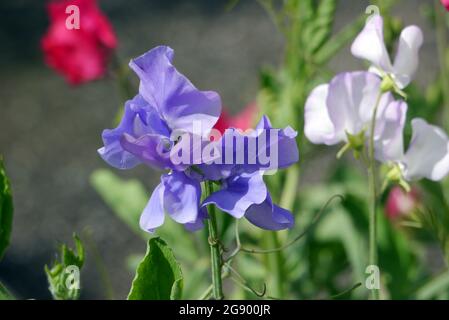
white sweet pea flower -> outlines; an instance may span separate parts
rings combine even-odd
[[[392,171],[394,175],[394,171],[397,167],[400,171],[400,178],[409,181],[425,178],[435,181],[443,179],[449,172],[449,139],[446,133],[440,128],[436,126],[428,124],[424,119],[418,118],[412,119],[412,127],[413,131],[411,141],[407,151],[404,153],[402,145],[395,145],[392,149],[397,148],[395,154],[400,156],[393,157],[389,159],[397,165]]]
[[[387,75],[391,78],[399,89],[405,88],[413,79],[418,67],[419,61],[419,50],[423,42],[423,35],[421,29],[416,26],[407,26],[401,33],[394,63],[392,64],[384,42],[383,27],[383,20],[380,15],[376,15],[369,20],[362,31],[356,38],[352,44],[351,51],[354,56],[368,61],[372,64],[370,71],[375,73],[383,78]]]
[[[313,144],[335,145],[339,143],[346,143],[345,148],[341,150],[363,148],[368,139],[375,104],[380,91],[381,81],[376,75],[368,72],[348,72],[339,74],[328,84],[318,86],[310,94],[305,105],[305,135]],[[404,125],[407,106],[402,100],[396,101],[391,93],[384,93],[381,98],[378,108],[374,137],[376,156],[379,160],[390,159],[400,157],[399,151],[402,146],[402,130]]]

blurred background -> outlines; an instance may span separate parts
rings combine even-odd
[[[106,79],[82,86],[71,87],[58,75],[44,64],[39,42],[48,25],[44,0],[2,0],[0,5],[0,152],[4,156],[13,191],[15,211],[12,241],[0,266],[0,280],[21,298],[51,298],[43,267],[54,259],[58,244],[62,242],[72,244],[72,232],[82,234],[89,231],[91,243],[98,251],[97,257],[88,256],[82,275],[82,299],[105,299],[104,289],[97,283],[102,274],[102,264],[107,269],[115,298],[125,298],[134,274],[126,267],[125,259],[130,253],[145,252],[145,243],[116,218],[89,184],[89,177],[93,170],[107,166],[95,152],[102,145],[101,136],[102,129],[112,127],[117,109],[123,102],[114,79]],[[186,1],[110,0],[98,2],[113,25],[119,41],[118,54],[124,62],[160,44],[170,45],[175,51],[175,64],[199,89],[219,91],[224,105],[234,113],[255,100],[259,87],[259,73],[262,67],[271,65],[275,67],[280,63],[284,48],[284,40],[262,7],[256,1],[244,0],[228,11],[229,1]],[[418,82],[424,84],[434,78],[437,66],[434,32],[418,10],[425,0],[408,0],[392,11],[406,24],[417,24],[423,29],[425,40],[422,50]],[[370,1],[346,0],[339,2],[334,29],[338,30],[364,12]],[[118,173],[125,178],[138,177],[150,192],[158,182],[159,173],[144,167]],[[345,48],[331,61],[331,67],[335,72],[365,68],[349,54],[349,48]],[[315,161],[304,166],[302,185],[320,181],[319,169],[326,162]]]

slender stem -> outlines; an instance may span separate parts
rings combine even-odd
[[[377,253],[377,214],[376,216],[377,208],[377,178],[376,165],[374,153],[374,140],[376,120],[378,109],[381,99],[383,93],[384,92],[380,91],[378,96],[376,102],[373,112],[371,123],[369,139],[368,160],[368,177],[370,189],[370,202],[369,225],[369,265],[377,265],[378,260]],[[379,299],[379,289],[372,289],[372,297],[375,301]]]
[[[266,261],[268,266],[269,274],[271,277],[271,282],[273,295],[285,298],[285,285],[287,281],[285,267],[284,269],[285,261],[284,256],[282,251],[276,251],[266,256]],[[280,244],[278,236],[276,232],[268,232],[265,237],[265,241],[268,247],[279,247]]]
[[[328,200],[320,210],[314,217],[310,224],[306,227],[307,228],[292,240],[281,246],[269,249],[261,250],[246,248],[239,245],[239,251],[233,254],[232,258],[239,252],[243,252],[251,254],[267,254],[276,252],[281,251],[289,247],[294,244],[301,239],[308,233],[309,233],[316,224],[320,219],[332,201],[338,198],[342,201],[344,201],[344,197],[341,195],[334,195]]]
[[[300,176],[300,169],[298,165],[294,165],[287,171],[287,175],[280,202],[281,207],[286,208],[284,209],[292,210],[295,202],[298,191],[298,187]]]
[[[279,251],[274,251],[271,255],[267,256],[267,261],[272,279],[273,291],[276,296],[284,297],[285,285],[288,281],[285,270],[285,260],[283,252]],[[298,165],[294,165],[288,170],[280,201],[280,206],[286,209],[292,211],[297,195],[298,186],[299,180],[300,170]],[[265,235],[265,240],[269,247],[279,247],[280,243],[278,235],[276,232],[271,232]]]
[[[213,291],[214,286],[211,284],[206,290],[197,300],[204,300],[209,298]],[[224,279],[228,277],[229,277],[230,273],[229,269],[225,268],[222,273],[221,278]]]
[[[208,209],[209,217],[208,221],[209,233],[209,240],[208,238],[211,254],[212,281],[213,289],[213,295],[214,299],[218,300],[222,300],[224,298],[222,286],[222,257],[220,251],[220,243],[218,234],[216,214],[214,206],[209,206]],[[211,182],[206,182],[207,195],[210,195],[213,191],[213,186]]]

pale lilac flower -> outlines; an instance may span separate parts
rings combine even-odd
[[[354,56],[368,61],[372,64],[371,71],[383,77],[388,74],[394,81],[400,90],[405,88],[413,79],[418,67],[419,61],[419,50],[423,42],[423,34],[419,27],[415,26],[409,26],[404,29],[400,35],[397,53],[393,64],[391,61],[384,42],[383,27],[383,19],[379,14],[369,19],[362,31],[352,44],[351,51]]]
[[[443,179],[449,172],[449,139],[446,133],[440,128],[436,126],[428,124],[424,119],[418,118],[412,119],[412,126],[413,132],[411,142],[405,154],[401,144],[395,146],[396,149],[394,153],[398,156],[388,159],[397,164],[402,176],[406,181],[418,180],[424,178],[436,181]]]
[[[349,72],[339,74],[328,84],[320,85],[313,90],[306,101],[305,110],[305,135],[312,143],[317,144],[335,145],[341,143],[349,143],[349,136],[363,136],[362,147],[367,141],[375,104],[380,91],[381,80],[373,74],[368,72]],[[392,93],[385,93],[381,98],[377,114],[374,140],[376,152],[376,159],[381,160],[397,157],[398,147],[402,147],[402,129],[404,125],[407,105],[400,100],[394,100]]]

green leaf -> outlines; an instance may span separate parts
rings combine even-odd
[[[9,245],[12,228],[13,214],[13,204],[11,192],[10,185],[9,181],[6,175],[3,163],[3,159],[0,155],[0,260],[1,260],[7,247]]]
[[[129,300],[159,300],[180,299],[182,294],[183,280],[182,271],[171,250],[163,240],[159,238],[153,238],[149,240],[146,255],[139,265],[128,297]]]
[[[15,300],[14,296],[4,287],[2,283],[0,283],[0,300]]]
[[[105,169],[100,169],[93,172],[90,178],[91,184],[103,199],[105,202],[123,222],[127,224],[134,232],[145,239],[149,238],[146,234],[142,232],[139,226],[139,218],[148,201],[149,196],[143,185],[137,180],[132,180],[126,181],[117,176],[109,170]]]

